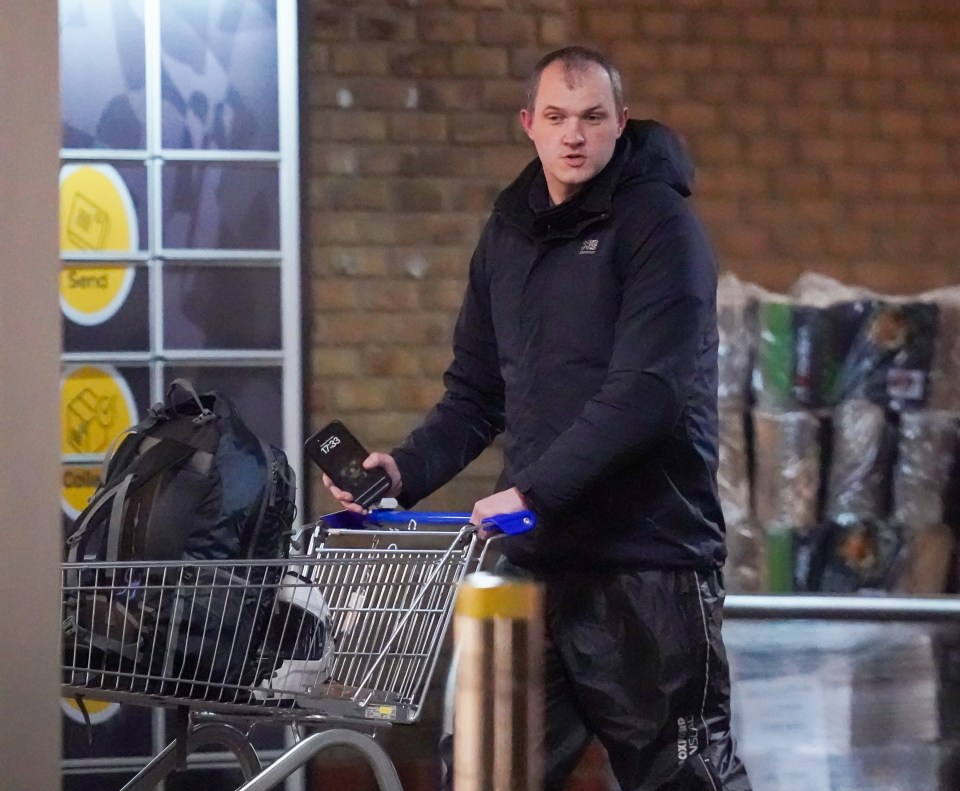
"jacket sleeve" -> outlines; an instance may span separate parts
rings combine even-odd
[[[661,221],[645,240],[628,250],[620,311],[616,325],[612,355],[604,382],[568,428],[560,434],[537,460],[513,475],[514,483],[538,513],[547,516],[589,495],[590,489],[637,457],[647,453],[672,432],[684,429],[679,420],[703,372],[705,352],[716,340],[716,266],[704,229],[684,204]]]
[[[483,265],[484,243],[482,238],[471,260],[469,280],[454,331],[453,360],[444,375],[445,393],[421,424],[392,453],[403,480],[403,491],[398,499],[401,505],[408,508],[447,482],[479,455],[504,429],[504,383],[500,372],[496,341],[491,319],[489,293]]]

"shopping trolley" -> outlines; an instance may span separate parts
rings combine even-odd
[[[235,756],[245,780],[240,791],[265,791],[282,782],[324,748],[350,746],[367,760],[382,791],[402,791],[397,772],[375,736],[381,726],[414,723],[420,715],[451,617],[456,591],[466,575],[482,566],[488,544],[478,553],[477,527],[468,524],[469,513],[411,512],[381,509],[362,517],[343,510],[301,530],[299,553],[286,560],[68,563],[62,564],[63,694],[76,700],[82,711],[84,699],[177,709],[178,733],[121,791],[152,789],[170,773],[185,766],[188,754],[213,743],[225,747]],[[290,724],[294,744],[264,769],[250,738],[256,726],[267,722]],[[530,530],[535,520],[530,511],[496,517],[488,523],[505,534]]]

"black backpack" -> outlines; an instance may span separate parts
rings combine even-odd
[[[136,691],[185,697],[225,698],[225,687],[257,683],[262,663],[258,661],[283,564],[230,564],[229,560],[286,560],[295,512],[295,476],[283,452],[261,440],[245,425],[230,400],[216,391],[198,395],[190,383],[179,379],[170,384],[164,401],[150,408],[144,420],[126,431],[104,464],[102,481],[66,541],[68,573],[65,583],[67,618],[64,626],[73,646],[82,645],[92,652],[91,664],[131,679]],[[162,561],[225,561],[176,569],[176,579]],[[135,566],[116,570],[92,565],[97,561],[138,561]]]

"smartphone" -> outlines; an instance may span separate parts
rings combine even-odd
[[[340,420],[333,420],[308,438],[305,444],[306,455],[328,475],[335,485],[353,495],[354,501],[366,509],[384,496],[391,486],[391,482],[385,471],[379,467],[369,470],[363,468],[362,463],[369,456],[368,452]]]

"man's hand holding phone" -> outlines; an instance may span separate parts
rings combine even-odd
[[[370,454],[341,421],[334,420],[310,436],[305,443],[307,456],[323,470],[323,482],[333,496],[352,512],[364,513],[382,498],[399,493],[401,486],[399,471],[392,457],[381,453]]]
[[[386,473],[390,481],[390,486],[381,497],[388,497],[396,496],[402,489],[402,484],[400,474],[396,464],[390,455],[378,452],[373,452],[362,463],[363,469],[373,471],[379,468]],[[328,474],[324,473],[322,479],[324,485],[335,499],[342,503],[345,509],[359,513],[366,513],[368,509],[355,502],[352,493],[338,487],[331,479]]]

